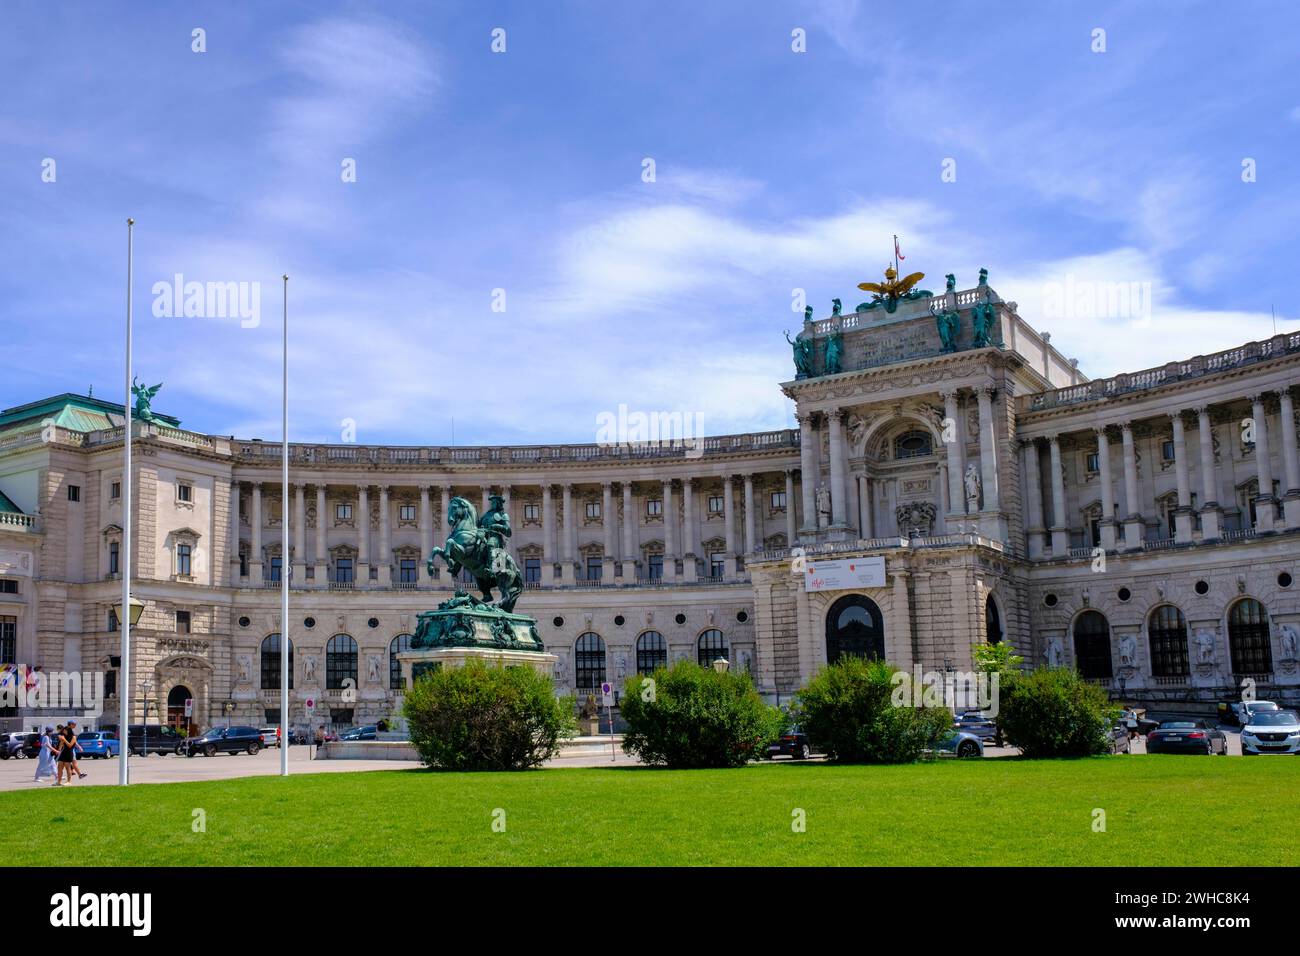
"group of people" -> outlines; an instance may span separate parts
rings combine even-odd
[[[54,786],[62,786],[66,777],[67,783],[72,783],[74,772],[80,780],[88,775],[80,769],[77,760],[77,752],[83,749],[77,739],[77,726],[74,720],[56,727],[47,725],[40,738],[40,748],[35,776],[35,782],[41,782],[45,777],[54,776]]]

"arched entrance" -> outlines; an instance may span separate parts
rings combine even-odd
[[[168,725],[182,732],[187,732],[188,721],[185,712],[185,700],[192,700],[194,696],[192,691],[183,684],[178,684],[169,691],[167,698],[167,713],[166,720]]]
[[[826,641],[827,663],[833,663],[845,655],[882,659],[885,655],[883,620],[879,607],[870,599],[862,595],[853,594],[842,597],[833,603],[826,616]]]

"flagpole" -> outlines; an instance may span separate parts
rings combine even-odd
[[[118,695],[119,699],[119,785],[129,785],[130,669],[130,638],[132,554],[131,522],[132,500],[132,435],[133,427],[131,406],[132,358],[133,218],[128,218],[128,267],[126,323],[124,457],[123,490],[122,604],[118,622],[121,633]]]
[[[289,469],[287,383],[287,346],[288,338],[287,315],[287,287],[289,276],[284,274],[283,281],[282,362],[282,511],[281,520],[282,532],[281,563],[281,616],[280,655],[281,661],[280,728],[280,774],[287,777],[290,740],[289,723],[289,627],[288,622],[290,577],[292,566],[289,556]]]

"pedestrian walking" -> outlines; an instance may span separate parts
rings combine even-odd
[[[75,772],[79,779],[83,779],[88,775],[81,771],[77,757],[79,751],[84,752],[84,749],[77,738],[78,729],[75,721],[69,721],[67,730],[72,746],[72,750],[71,767],[69,771],[69,780],[71,780],[71,774]]]
[[[47,725],[40,736],[39,743],[38,761],[34,779],[38,783],[47,777],[55,776],[57,786],[56,765],[56,752],[53,745],[53,739],[54,727]]]

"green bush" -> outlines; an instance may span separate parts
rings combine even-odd
[[[658,667],[650,677],[635,675],[626,681],[620,709],[627,726],[622,748],[647,764],[679,768],[712,768],[740,766],[764,754],[768,745],[780,735],[785,725],[785,714],[764,704],[746,673],[720,673],[683,658],[670,668]]]
[[[902,763],[914,761],[953,732],[953,715],[946,707],[917,708],[910,705],[895,706],[892,700],[896,684],[893,676],[899,671],[884,661],[847,657],[825,667],[796,695],[795,714],[813,750],[823,752],[829,759],[850,763]]]
[[[1120,711],[1110,703],[1104,690],[1084,680],[1072,667],[1037,669],[1025,674],[1017,674],[1001,686],[998,725],[1006,739],[1029,757],[1077,757],[1110,753],[1109,730]]]
[[[522,770],[540,765],[557,753],[561,740],[576,734],[573,698],[555,698],[552,679],[530,667],[488,666],[484,661],[472,659],[459,667],[444,667],[422,675],[405,696],[402,712],[409,724],[410,739],[427,766],[451,770]]]

